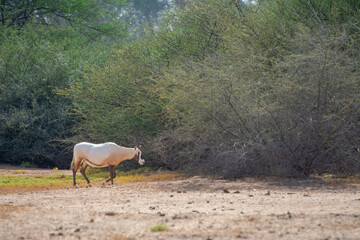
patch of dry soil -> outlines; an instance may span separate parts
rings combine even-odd
[[[51,190],[39,192],[0,195],[0,239],[139,239],[278,239],[360,239],[360,184],[326,184],[318,180],[283,180],[279,181],[246,179],[231,182],[197,177],[187,179],[170,180],[162,182],[129,183],[103,187],[97,186],[90,188]],[[168,231],[152,232],[149,228],[161,224],[167,226]]]

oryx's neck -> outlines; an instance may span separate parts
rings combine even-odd
[[[135,149],[133,148],[124,148],[124,150],[122,151],[126,152],[125,155],[126,155],[126,159],[129,160],[133,158],[134,158],[134,157],[136,153]]]

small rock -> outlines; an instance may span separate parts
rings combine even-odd
[[[236,191],[232,193],[236,194],[239,194],[241,192],[238,191]]]
[[[192,204],[194,202],[188,202],[188,204]]]
[[[308,193],[306,193],[302,196],[309,197],[310,197],[310,194]]]
[[[223,192],[226,193],[230,193],[229,190],[225,189],[223,189]]]
[[[255,196],[251,194],[247,195],[250,197],[254,197]]]
[[[90,222],[94,222],[94,219],[92,218],[91,217]]]
[[[158,212],[157,214],[159,214],[159,216],[164,217],[165,215],[165,213]]]
[[[78,228],[73,231],[75,232],[80,232],[80,228]]]
[[[114,212],[105,212],[105,215],[109,216],[113,216],[117,214]]]
[[[174,195],[170,195],[170,197],[174,197]]]
[[[241,214],[245,214],[245,212],[243,211],[240,212]]]
[[[287,214],[290,219],[292,218],[292,216],[290,212],[288,210]]]
[[[154,206],[150,206],[149,209],[151,210],[155,210],[155,207]]]
[[[182,191],[180,190],[178,190],[177,193],[182,193]]]
[[[265,195],[270,195],[270,190],[268,190],[266,194],[265,192]]]

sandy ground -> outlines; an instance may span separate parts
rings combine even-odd
[[[319,180],[261,180],[249,179],[233,181],[226,181],[197,177],[186,179],[179,179],[156,182],[117,184],[101,187],[100,185],[88,188],[53,190],[0,195],[0,239],[116,239],[120,240],[131,239],[246,239],[360,239],[360,184],[326,183]],[[153,232],[150,228],[160,224],[166,226],[169,230]],[[36,174],[48,174],[43,170],[37,170]]]

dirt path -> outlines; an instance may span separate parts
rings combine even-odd
[[[193,177],[189,179],[183,179],[160,182],[154,182],[119,184],[113,186],[73,189],[54,190],[38,192],[0,195],[0,239],[147,239],[285,239],[360,239],[360,184],[325,184],[317,180],[296,181],[286,180],[280,181],[240,180],[232,182]],[[152,232],[149,228],[161,224],[167,226],[168,231]]]

